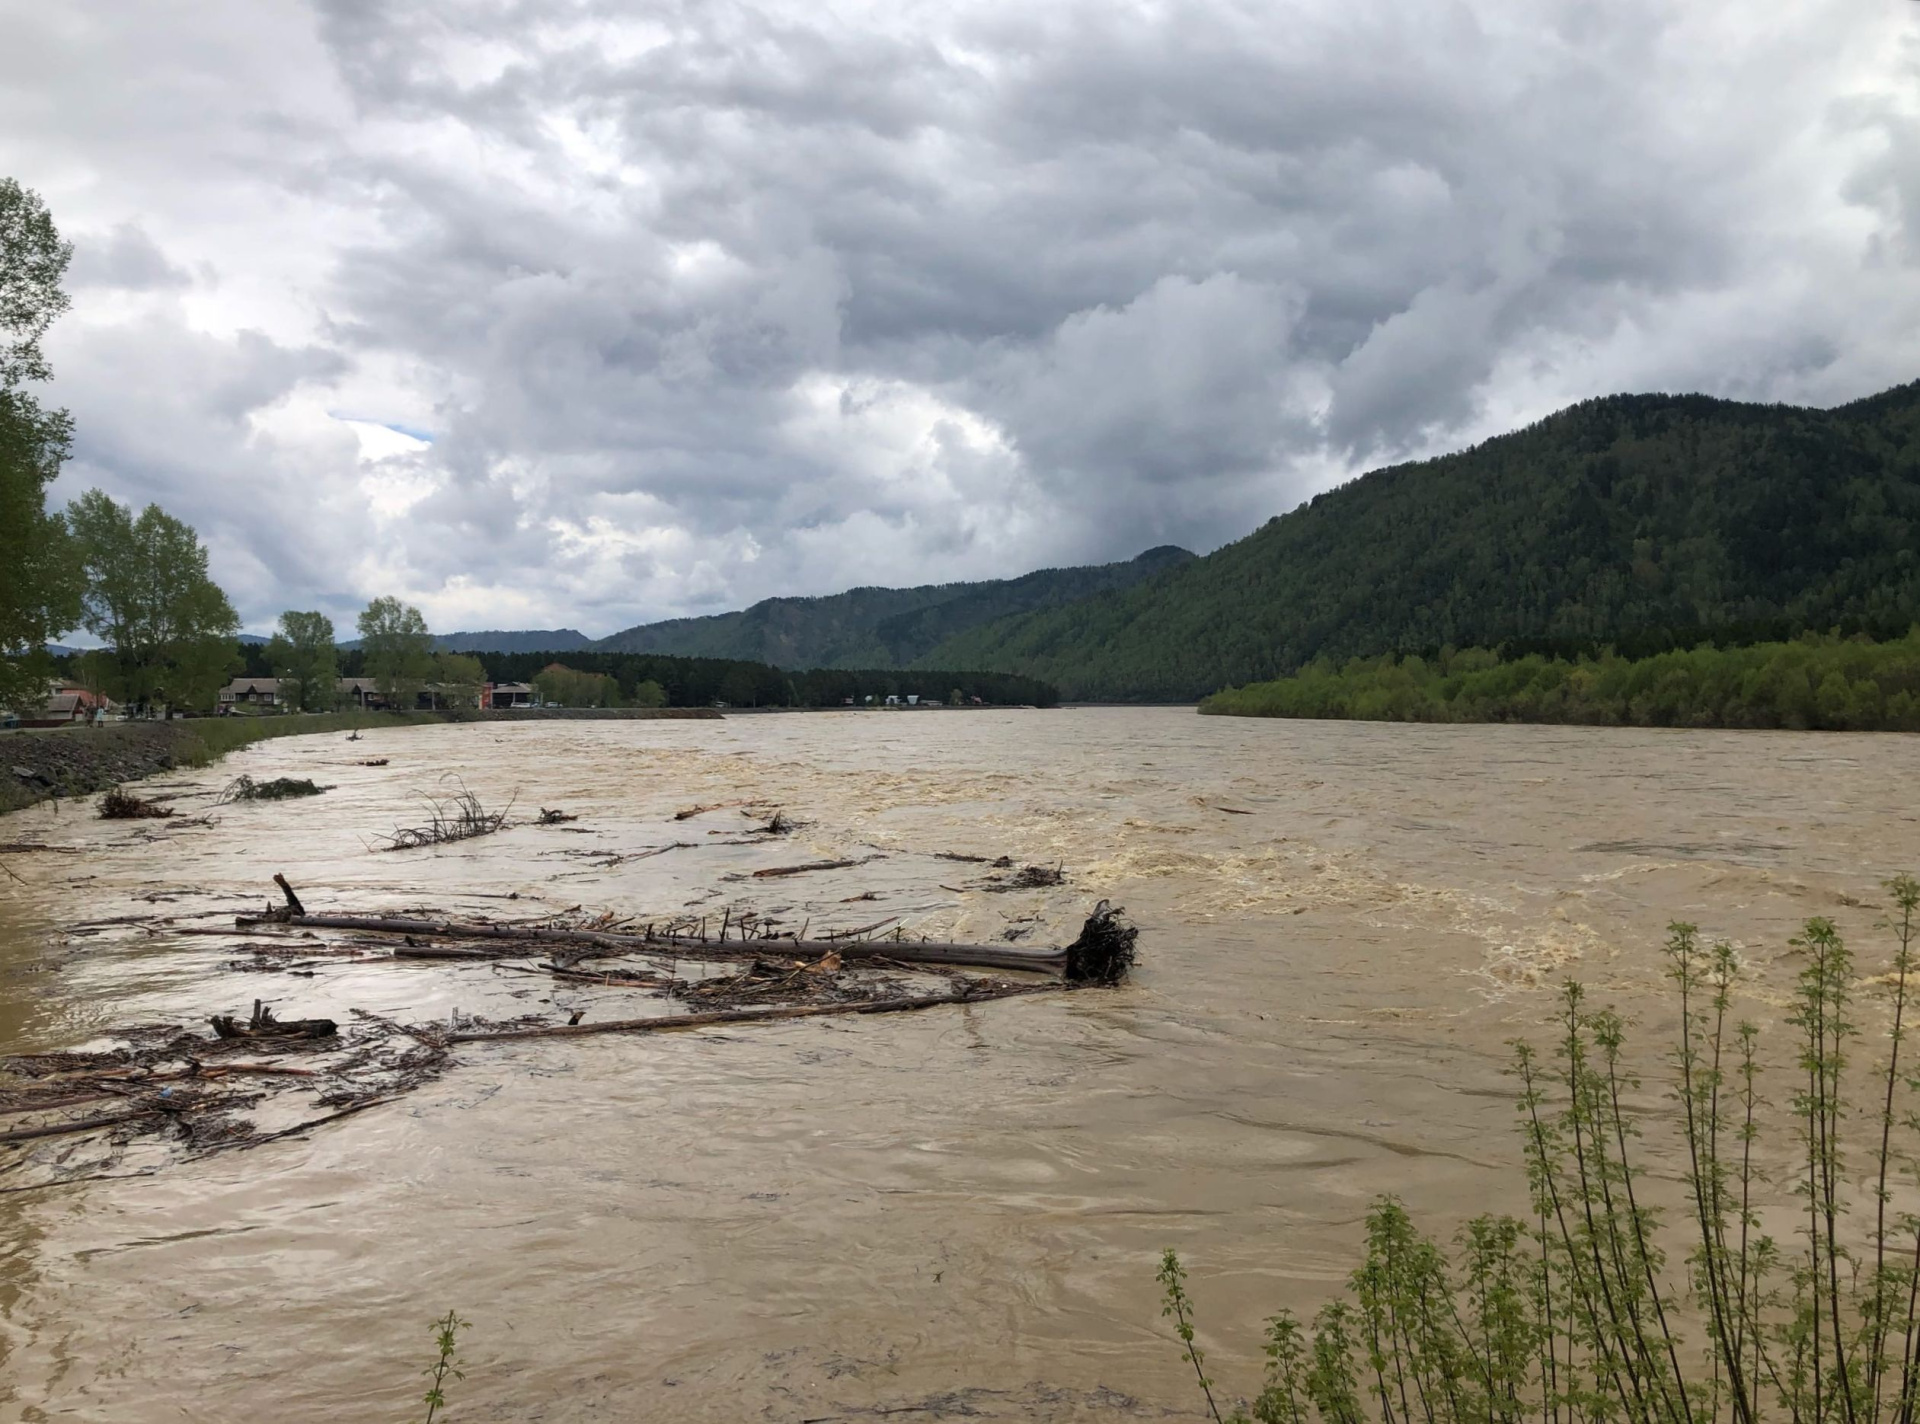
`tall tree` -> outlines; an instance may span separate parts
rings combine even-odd
[[[194,707],[211,705],[220,685],[238,661],[234,645],[240,622],[225,594],[209,577],[207,552],[192,528],[151,504],[137,516],[97,489],[71,503],[67,515],[86,578],[83,624],[106,643],[110,656],[108,689],[134,706]]]
[[[337,697],[338,663],[333,622],[322,612],[289,610],[280,615],[278,627],[267,648],[267,657],[280,684],[281,700],[303,712],[331,710]]]
[[[374,679],[377,689],[391,708],[413,708],[433,669],[433,641],[420,610],[388,595],[374,599],[358,617],[366,675]]]
[[[45,489],[56,475],[68,449],[72,425],[66,411],[45,409],[23,385],[51,378],[38,340],[69,304],[60,284],[71,254],[38,196],[11,178],[0,178],[0,707],[36,704],[43,696],[49,671],[43,645],[78,622],[81,583],[63,521],[45,509]]]
[[[467,654],[442,652],[434,655],[434,677],[437,705],[448,707],[474,707],[478,705],[479,695],[486,680],[486,670],[478,658]]]

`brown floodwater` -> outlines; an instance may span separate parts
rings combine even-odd
[[[1131,986],[898,1016],[462,1048],[459,1068],[408,1098],[292,1139],[194,1161],[139,1143],[95,1181],[0,1195],[0,1415],[33,1420],[372,1420],[410,1417],[436,1316],[452,1307],[470,1321],[451,1422],[541,1420],[958,1418],[1084,1420],[1191,1414],[1198,1400],[1157,1309],[1157,1253],[1176,1245],[1191,1269],[1216,1376],[1233,1391],[1254,1383],[1261,1313],[1318,1304],[1350,1266],[1367,1202],[1394,1191],[1436,1230],[1517,1201],[1508,1041],[1542,1036],[1564,974],[1656,1022],[1665,925],[1686,918],[1742,947],[1765,983],[1803,919],[1825,914],[1869,954],[1884,877],[1920,865],[1920,737],[1349,724],[1203,718],[1172,708],[742,716],[719,722],[553,722],[451,726],[269,741],[169,784],[187,812],[237,773],[311,775],[336,787],[316,801],[222,807],[212,827],[99,822],[84,805],[38,808],[0,820],[0,838],[77,848],[6,858],[18,880],[0,879],[0,1051],[103,1045],[126,1023],[197,1023],[265,996],[284,1014],[345,1016],[354,1006],[409,1019],[633,1008],[620,990],[566,989],[483,965],[344,963],[307,978],[235,971],[222,941],[99,921],[164,914],[202,925],[267,898],[283,870],[314,910],[421,905],[493,915],[573,908],[653,917],[746,904],[824,929],[897,915],[916,934],[1063,943],[1096,899],[1111,896],[1142,929]],[[572,828],[528,826],[440,850],[382,853],[372,848],[446,772],[525,822],[541,806],[579,814]],[[1064,865],[1065,886],[997,895],[942,850]],[[678,808],[758,797],[805,823],[783,843],[726,846],[747,823],[733,807],[676,823]],[[100,1144],[53,1138],[25,1152],[35,1170],[79,1171]],[[863,864],[774,882],[724,877],[816,857]]]

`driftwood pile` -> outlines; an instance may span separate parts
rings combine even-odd
[[[249,1016],[210,1014],[211,1036],[166,1025],[126,1030],[126,1046],[105,1052],[27,1055],[1,1061],[0,1150],[0,1193],[107,1174],[144,1143],[173,1143],[191,1155],[278,1140],[404,1095],[444,1074],[457,1046],[530,1039],[661,1032],[845,1014],[882,1015],[1123,983],[1133,965],[1137,931],[1104,900],[1089,915],[1074,943],[1051,950],[909,939],[893,920],[821,937],[780,933],[769,919],[729,910],[717,927],[687,919],[620,929],[627,921],[492,923],[435,916],[312,914],[284,876],[275,875],[284,903],[236,919],[233,929],[176,929],[174,933],[240,937],[235,967],[272,967],[310,976],[330,964],[372,960],[478,961],[492,972],[540,976],[572,991],[608,990],[657,999],[660,1007],[644,1016],[593,1019],[591,1006],[495,1022],[473,1017],[410,1025],[355,1009],[350,1023],[279,1015],[257,998]],[[290,1114],[286,1099],[312,1093],[304,1110]]]
[[[128,1045],[107,1051],[20,1055],[0,1060],[9,1080],[0,1083],[0,1144],[20,1151],[0,1157],[0,1191],[18,1191],[95,1177],[147,1144],[171,1144],[192,1156],[279,1140],[394,1099],[438,1077],[451,1062],[445,1036],[361,1013],[345,1032],[325,1021],[328,1032],[316,1032],[314,1021],[280,1022],[258,1003],[252,1023],[229,1035],[216,1019],[213,1038],[163,1025],[127,1030]],[[276,1100],[290,1093],[313,1093],[311,1105],[288,1123]]]

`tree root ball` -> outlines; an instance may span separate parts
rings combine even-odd
[[[1123,910],[1102,899],[1085,922],[1079,937],[1067,947],[1065,977],[1068,982],[1113,986],[1124,982],[1134,962],[1138,929],[1125,920]]]

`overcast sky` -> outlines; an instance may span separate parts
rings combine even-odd
[[[1285,0],[886,0],[882,3],[521,0],[0,0],[0,170],[41,191],[75,248],[72,310],[47,345],[79,435],[56,499],[95,485],[194,523],[250,629],[265,630],[283,607],[322,607],[346,623],[369,596],[393,591],[421,605],[435,628],[573,626],[591,633],[788,594],[1015,574],[1178,542],[1203,553],[1367,467],[1463,445],[1591,394],[1652,389],[1831,404],[1920,376],[1920,5],[1910,0],[1492,0],[1474,4]]]

